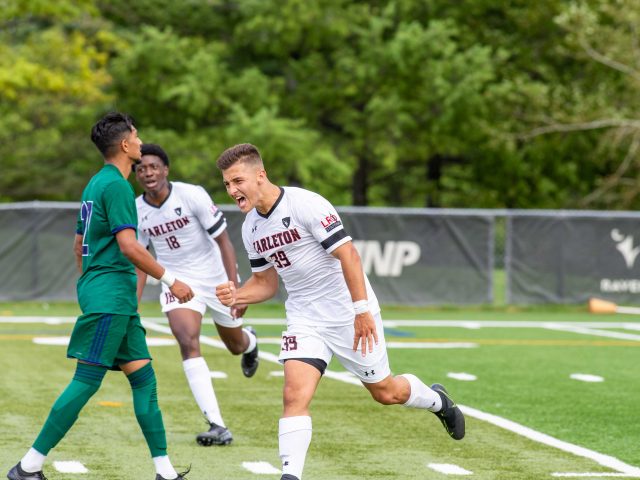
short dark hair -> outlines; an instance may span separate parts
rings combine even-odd
[[[170,162],[169,158],[167,154],[159,145],[155,144],[143,144],[141,148],[141,156],[147,155],[151,155],[159,157],[162,161],[165,166],[169,166]]]
[[[135,128],[134,121],[127,113],[111,112],[102,117],[92,128],[91,133],[91,139],[101,153],[106,158],[113,156],[116,152],[116,148],[119,142]]]
[[[255,164],[262,163],[262,159],[258,150],[253,144],[246,143],[236,145],[225,150],[218,158],[216,164],[220,170],[226,170],[238,161],[244,161]]]

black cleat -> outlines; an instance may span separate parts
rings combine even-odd
[[[251,351],[242,355],[241,364],[242,371],[245,377],[252,377],[255,373],[257,369],[259,364],[258,353],[258,346],[256,342],[256,347]],[[256,333],[252,326],[246,327],[253,335],[257,337]]]
[[[8,472],[7,477],[10,480],[47,480],[42,471],[34,472],[27,472],[23,471],[21,465],[21,461]]]
[[[283,474],[280,480],[299,480],[298,477],[295,476],[290,474]]]
[[[159,474],[157,474],[155,480],[185,480],[186,478],[186,476],[189,472],[191,468],[189,468],[185,471],[177,474],[179,475],[173,479],[166,479]]]
[[[210,429],[206,432],[198,434],[196,438],[197,443],[203,446],[222,445],[227,445],[231,443],[233,439],[231,432],[225,427],[220,426],[214,423],[210,423]]]
[[[438,393],[442,401],[442,409],[439,411],[434,413],[441,421],[448,434],[455,440],[461,440],[465,435],[465,421],[464,416],[460,409],[450,397],[444,386],[436,383],[431,386],[432,389]]]

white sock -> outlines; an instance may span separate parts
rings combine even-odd
[[[165,479],[169,480],[171,479],[175,479],[179,476],[171,463],[168,456],[163,456],[153,457],[153,461],[156,469],[156,473]]]
[[[247,334],[249,341],[249,345],[245,351],[242,353],[247,353],[252,351],[256,346],[257,342],[257,338],[256,337],[251,331],[246,328],[243,328],[243,331]]]
[[[437,412],[441,410],[442,406],[442,401],[440,395],[422,382],[419,378],[412,374],[403,374],[399,376],[403,376],[409,382],[411,390],[409,399],[407,401],[404,406],[413,408],[426,409],[432,412]]]
[[[194,397],[199,407],[209,422],[212,422],[223,427],[226,427],[221,415],[216,396],[213,387],[210,372],[205,360],[202,356],[188,359],[183,361],[183,367],[190,387]]]
[[[279,419],[279,451],[282,464],[282,473],[294,475],[301,480],[306,455],[312,436],[312,422],[310,416],[297,416],[293,417],[287,417]]]
[[[33,448],[30,448],[21,461],[21,467],[25,472],[32,473],[37,472],[42,470],[43,466],[46,456],[42,454]]]

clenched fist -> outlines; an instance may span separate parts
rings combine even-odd
[[[221,284],[216,287],[216,295],[222,304],[229,307],[233,306],[236,302],[236,289],[235,285],[233,281],[228,281],[227,283]]]

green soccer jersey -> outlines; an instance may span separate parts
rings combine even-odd
[[[114,165],[106,164],[89,182],[82,193],[82,202],[77,223],[77,233],[82,235],[82,274],[77,283],[78,300],[83,313],[106,313],[132,315],[137,313],[136,278],[134,266],[120,251],[115,234],[124,229],[137,227],[137,215],[134,192],[132,187]]]

